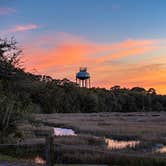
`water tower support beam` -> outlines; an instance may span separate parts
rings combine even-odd
[[[91,84],[90,79],[89,77],[89,88],[91,88]]]

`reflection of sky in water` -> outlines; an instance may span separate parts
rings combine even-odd
[[[131,148],[137,146],[135,145],[139,145],[140,141],[119,141],[111,139],[106,138],[105,141],[106,145],[107,143],[107,148],[110,149],[121,149],[129,147]],[[75,131],[71,129],[61,128],[53,128],[54,132],[54,135],[57,136],[76,136]]]
[[[107,148],[110,149],[121,149],[129,147],[131,148],[137,146],[135,145],[139,145],[140,141],[119,141],[111,139],[106,138],[105,141],[107,145]]]
[[[162,153],[166,153],[166,146],[164,146],[158,149],[157,148],[157,152]]]
[[[45,164],[46,162],[44,159],[38,156],[36,156],[34,160],[35,163],[38,164]]]
[[[54,135],[57,136],[67,136],[76,135],[74,131],[72,129],[60,128],[53,128],[54,131]]]

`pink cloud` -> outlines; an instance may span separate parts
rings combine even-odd
[[[29,24],[25,25],[17,25],[7,31],[12,32],[21,32],[26,31],[33,30],[38,28],[38,25],[34,24]]]
[[[4,15],[16,12],[16,10],[12,8],[7,8],[3,7],[5,8],[1,7],[0,8],[0,15]]]

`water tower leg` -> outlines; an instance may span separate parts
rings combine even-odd
[[[79,85],[81,88],[81,83],[79,79]]]
[[[91,84],[90,79],[89,77],[89,88],[91,88]]]
[[[85,80],[85,86],[87,89],[87,80]]]

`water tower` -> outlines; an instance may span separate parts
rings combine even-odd
[[[80,87],[83,87],[90,88],[90,75],[87,71],[87,68],[85,67],[80,67],[80,71],[76,74],[76,83],[79,84]]]

